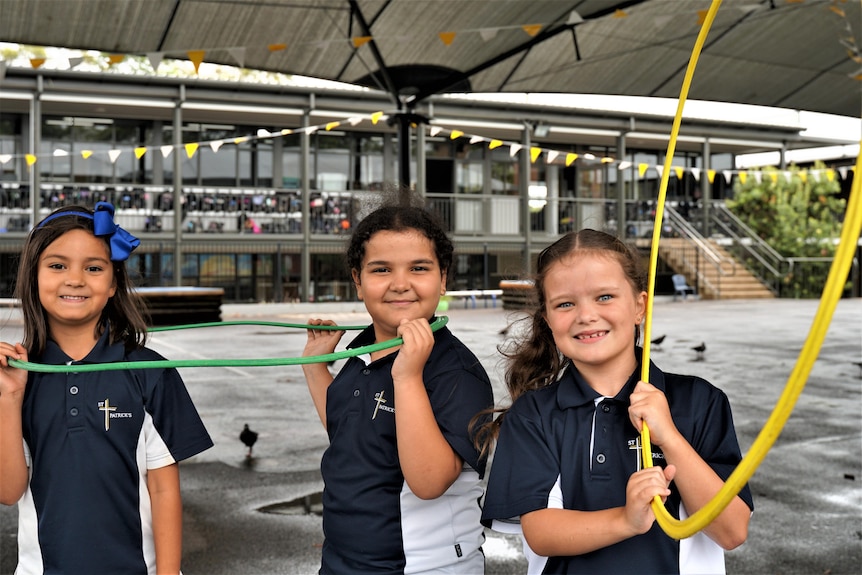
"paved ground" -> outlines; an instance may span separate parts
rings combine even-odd
[[[185,528],[184,571],[187,575],[268,575],[316,573],[322,536],[316,496],[323,487],[317,466],[327,441],[308,395],[299,366],[235,368],[189,368],[182,372],[216,446],[181,466]],[[751,481],[756,507],[747,544],[726,555],[729,574],[854,574],[862,572],[862,368],[853,363],[862,361],[862,300],[842,300],[805,389],[781,436]],[[667,371],[699,374],[725,390],[730,398],[743,451],[748,449],[768,417],[789,376],[817,309],[817,301],[662,301],[655,304],[653,336],[667,335],[661,349],[653,348],[652,359]],[[151,344],[169,358],[259,358],[299,356],[305,337],[301,330],[258,326],[239,326],[160,333]],[[517,315],[499,308],[467,310],[455,304],[448,312],[451,329],[479,355],[494,381],[498,400],[502,400],[501,367],[495,347],[505,339],[499,332]],[[257,319],[301,323],[310,317],[330,317],[345,325],[364,325],[369,319],[355,306],[305,308],[265,306],[224,306],[223,320],[252,315]],[[524,573],[518,541],[489,534],[487,574]],[[0,575],[13,573],[16,553],[16,508],[0,508]],[[261,434],[250,461],[237,437],[245,422]],[[0,309],[0,338],[13,341],[20,332],[20,323]],[[708,347],[701,361],[690,348],[702,342]]]

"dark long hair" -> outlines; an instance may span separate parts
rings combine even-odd
[[[52,213],[70,213],[35,227],[28,236],[21,254],[16,282],[15,295],[20,301],[24,318],[24,335],[22,343],[31,356],[38,357],[44,352],[50,334],[46,314],[39,298],[38,279],[39,259],[46,248],[65,233],[74,230],[84,230],[94,234],[93,211],[83,206],[67,206]],[[139,300],[132,291],[132,286],[124,262],[112,262],[116,290],[103,309],[101,320],[97,324],[95,336],[100,337],[106,327],[110,328],[111,343],[122,341],[127,350],[145,345],[147,336],[147,326],[144,311]],[[77,217],[75,213],[85,214],[92,217]],[[106,248],[110,249],[108,240],[104,239]]]
[[[347,267],[352,272],[360,273],[367,243],[375,233],[382,231],[397,231],[416,230],[425,236],[432,244],[442,273],[447,273],[452,264],[454,248],[451,240],[436,216],[417,203],[418,199],[407,200],[391,205],[382,205],[360,221],[353,231],[346,252]]]
[[[546,305],[544,285],[548,270],[553,264],[564,258],[575,254],[592,253],[605,255],[618,261],[633,290],[637,293],[647,290],[648,277],[644,271],[637,253],[616,236],[590,229],[568,233],[543,250],[538,257],[533,289],[532,308],[528,316],[520,320],[524,324],[522,329],[509,329],[514,335],[510,343],[499,347],[499,351],[506,359],[505,383],[512,402],[529,390],[538,389],[552,384],[557,380],[562,369],[567,366],[570,360],[561,354],[555,343],[552,332],[545,319]],[[507,408],[498,408],[493,411],[500,414],[490,423],[482,427],[477,434],[477,446],[483,453],[487,453],[498,432]],[[635,344],[640,330],[635,327]]]

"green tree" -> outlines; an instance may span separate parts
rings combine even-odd
[[[827,178],[825,165],[819,162],[811,169],[801,169],[793,165],[785,172],[770,167],[762,170],[760,180],[749,176],[744,183],[738,180],[734,186],[734,198],[727,201],[727,207],[780,254],[789,258],[832,258],[836,250],[836,241],[840,236],[846,201],[839,197],[840,185],[836,178]],[[787,270],[783,279],[782,295],[798,298],[819,297],[829,269],[829,263],[817,264],[810,263]]]

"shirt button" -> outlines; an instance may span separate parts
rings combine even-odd
[[[70,413],[73,416],[77,416],[78,414],[78,409],[76,408],[71,408]]]
[[[361,372],[365,375],[369,375],[371,372],[371,370],[367,368],[366,368]]]
[[[76,395],[78,393],[79,389],[77,386],[71,386],[69,390],[72,395]]]
[[[353,393],[354,397],[358,397],[360,395],[360,391],[357,389],[355,389]]]
[[[610,410],[610,406],[606,404],[603,404],[602,407],[602,411],[606,413],[608,413]]]
[[[596,460],[599,464],[603,464],[605,462],[606,458],[604,454],[601,453],[596,456]]]

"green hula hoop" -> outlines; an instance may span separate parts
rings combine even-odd
[[[285,358],[233,359],[207,359],[132,361],[93,364],[51,365],[9,359],[9,365],[16,368],[43,373],[75,373],[135,369],[177,368],[190,367],[260,367],[294,365],[328,362],[374,352],[398,346],[403,343],[403,339],[399,337],[390,340],[333,353],[305,357]],[[232,325],[263,325],[309,329],[309,324],[288,324],[276,322],[238,321],[234,322],[218,322],[156,328],[149,331],[168,331],[178,329]],[[327,330],[350,330],[363,329],[368,326],[334,326],[320,325],[313,328]],[[433,333],[448,324],[448,316],[439,316],[430,325]]]

